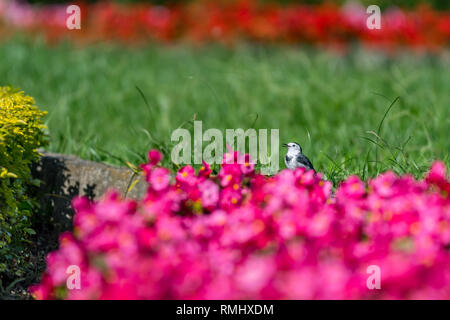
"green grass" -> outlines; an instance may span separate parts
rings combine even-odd
[[[51,141],[49,151],[75,154],[87,159],[119,164],[129,161],[136,164],[143,162],[148,148],[159,147],[169,151],[171,131],[195,117],[203,122],[203,128],[280,128],[280,143],[292,141],[299,142],[318,170],[323,172],[335,183],[352,173],[365,178],[391,168],[398,173],[408,172],[421,177],[434,159],[441,159],[450,164],[450,77],[448,55],[419,57],[412,54],[402,54],[390,59],[382,54],[357,50],[348,55],[342,56],[328,52],[300,48],[245,46],[229,49],[219,47],[195,48],[184,46],[125,49],[114,45],[75,48],[67,44],[50,47],[39,41],[16,39],[0,44],[0,63],[1,85],[9,84],[21,88],[36,98],[38,106],[50,112],[46,120]],[[147,106],[136,86],[142,91],[148,102]],[[399,97],[387,114],[388,107]],[[285,165],[280,158],[281,169]]]

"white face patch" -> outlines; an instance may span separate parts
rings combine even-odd
[[[289,143],[287,144],[288,150],[288,152],[293,153],[301,152],[301,148],[298,144],[294,143]]]

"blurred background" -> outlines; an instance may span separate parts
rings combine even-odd
[[[193,119],[203,120],[203,128],[280,129],[280,142],[298,141],[317,168],[336,184],[351,173],[366,178],[385,170],[422,176],[433,160],[441,159],[448,165],[450,161],[450,74],[449,66],[450,20],[449,1],[305,1],[246,0],[214,1],[195,0],[187,1],[85,1],[81,2],[0,0],[0,85],[11,85],[22,89],[35,98],[38,106],[49,112],[46,121],[50,138],[49,151],[76,155],[86,159],[122,165],[128,161],[135,164],[144,162],[147,149],[159,147],[166,155],[166,166],[177,169],[170,161],[171,132],[180,126],[191,129]],[[81,29],[69,30],[66,24],[69,15],[65,12],[70,3],[81,7]],[[370,4],[381,7],[381,29],[368,29],[366,23],[370,15],[365,11]]]

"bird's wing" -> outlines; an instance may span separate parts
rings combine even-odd
[[[315,170],[312,164],[308,158],[302,154],[299,154],[296,159],[297,162],[301,163],[310,169]]]

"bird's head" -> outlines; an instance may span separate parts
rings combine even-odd
[[[299,144],[294,142],[289,142],[291,143],[284,144],[283,146],[288,148],[288,151],[297,151],[301,153],[302,153],[302,149],[300,145]]]

